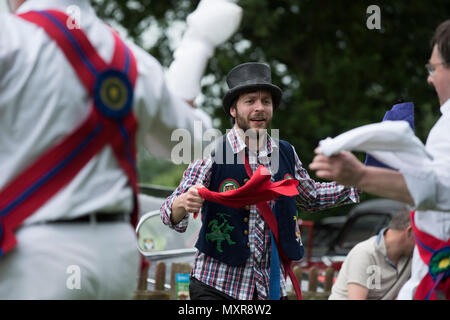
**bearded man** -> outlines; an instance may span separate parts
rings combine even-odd
[[[319,183],[311,179],[298,157],[293,146],[287,142],[270,136],[267,131],[270,126],[274,110],[280,105],[282,93],[281,89],[272,83],[270,67],[266,64],[250,62],[235,66],[227,76],[228,91],[223,98],[223,107],[228,116],[232,117],[233,127],[225,135],[217,139],[215,148],[211,155],[191,163],[185,172],[179,186],[161,207],[161,217],[164,223],[179,232],[184,232],[187,228],[190,214],[201,212],[202,226],[196,246],[198,250],[190,279],[190,299],[203,299],[249,300],[254,299],[286,299],[286,270],[284,262],[298,260],[304,255],[297,222],[297,209],[314,211],[348,203],[355,203],[359,201],[358,191],[353,188],[346,188],[335,183]],[[261,201],[261,193],[254,191],[254,203],[237,208],[236,203],[223,204],[205,200],[202,196],[202,187],[214,192],[224,192],[243,187],[262,164],[266,169],[266,173],[275,184],[288,179],[297,179],[296,196],[282,196],[266,201]],[[270,217],[275,217],[277,230],[272,230],[267,221]],[[262,203],[268,208],[269,215],[262,216]],[[273,233],[277,234],[279,247],[275,246]],[[283,258],[282,265],[279,258]]]

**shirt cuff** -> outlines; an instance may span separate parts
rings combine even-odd
[[[177,223],[175,224],[173,223],[171,218],[172,210],[172,205],[175,199],[175,197],[168,199],[161,208],[161,213],[163,217],[163,223],[165,224],[172,229],[173,229],[178,232],[185,232],[188,226],[189,219],[189,215],[192,213],[187,212],[183,219]]]

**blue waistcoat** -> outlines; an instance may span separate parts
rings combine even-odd
[[[239,266],[245,263],[250,254],[249,231],[249,207],[236,209],[212,202],[205,201],[202,208],[202,225],[196,247],[199,251],[231,266]],[[242,154],[230,154],[231,147],[225,139],[220,139],[222,141],[213,153],[213,164],[209,190],[217,192],[221,192],[241,187],[249,178],[244,167]],[[300,260],[303,256],[304,250],[299,235],[297,237],[295,228],[297,220],[296,204],[295,197],[280,196],[272,210],[276,217],[281,247],[290,260]],[[288,142],[279,140],[279,161],[278,170],[273,177],[276,182],[284,179],[293,178],[295,174],[295,163],[293,149]],[[272,153],[272,162],[275,157]],[[223,156],[228,152],[228,156]],[[217,161],[220,157],[222,161]],[[221,149],[222,153],[218,156]]]

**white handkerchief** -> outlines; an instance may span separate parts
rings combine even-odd
[[[330,156],[338,153],[343,150],[354,151],[361,151],[369,153],[378,160],[396,169],[412,169],[417,166],[421,166],[431,163],[432,157],[423,144],[416,136],[406,121],[383,121],[383,122],[362,126],[343,133],[334,138],[330,138],[320,141],[318,151],[326,156]]]

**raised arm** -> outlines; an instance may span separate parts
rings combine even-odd
[[[343,151],[337,155],[329,157],[320,154],[315,157],[310,165],[310,169],[316,171],[316,175],[321,178],[329,180],[334,180],[343,185],[350,186],[354,186],[364,191],[383,197],[389,198],[413,205],[414,203],[403,176],[400,172],[388,169],[369,166],[364,166],[351,152]]]
[[[295,177],[299,182],[298,188],[299,194],[297,197],[297,205],[305,210],[312,211],[320,210],[335,206],[359,202],[359,197],[358,190],[352,187],[346,187],[335,182],[317,182],[313,180],[302,166],[301,162],[294,150],[296,169]]]
[[[212,120],[204,111],[193,107],[193,102],[200,92],[200,81],[204,74],[208,61],[213,55],[216,47],[227,41],[236,31],[240,23],[242,15],[242,9],[231,1],[227,0],[202,0],[196,9],[187,18],[186,29],[179,46],[174,53],[174,59],[166,74],[158,62],[143,50],[135,46],[132,51],[139,56],[139,79],[136,90],[136,94],[140,124],[140,133],[139,138],[151,153],[156,156],[171,159],[173,148],[181,142],[185,151],[192,153],[187,162],[194,160],[193,155],[198,154],[197,150],[202,150],[208,142],[202,139],[206,130],[212,127]]]

